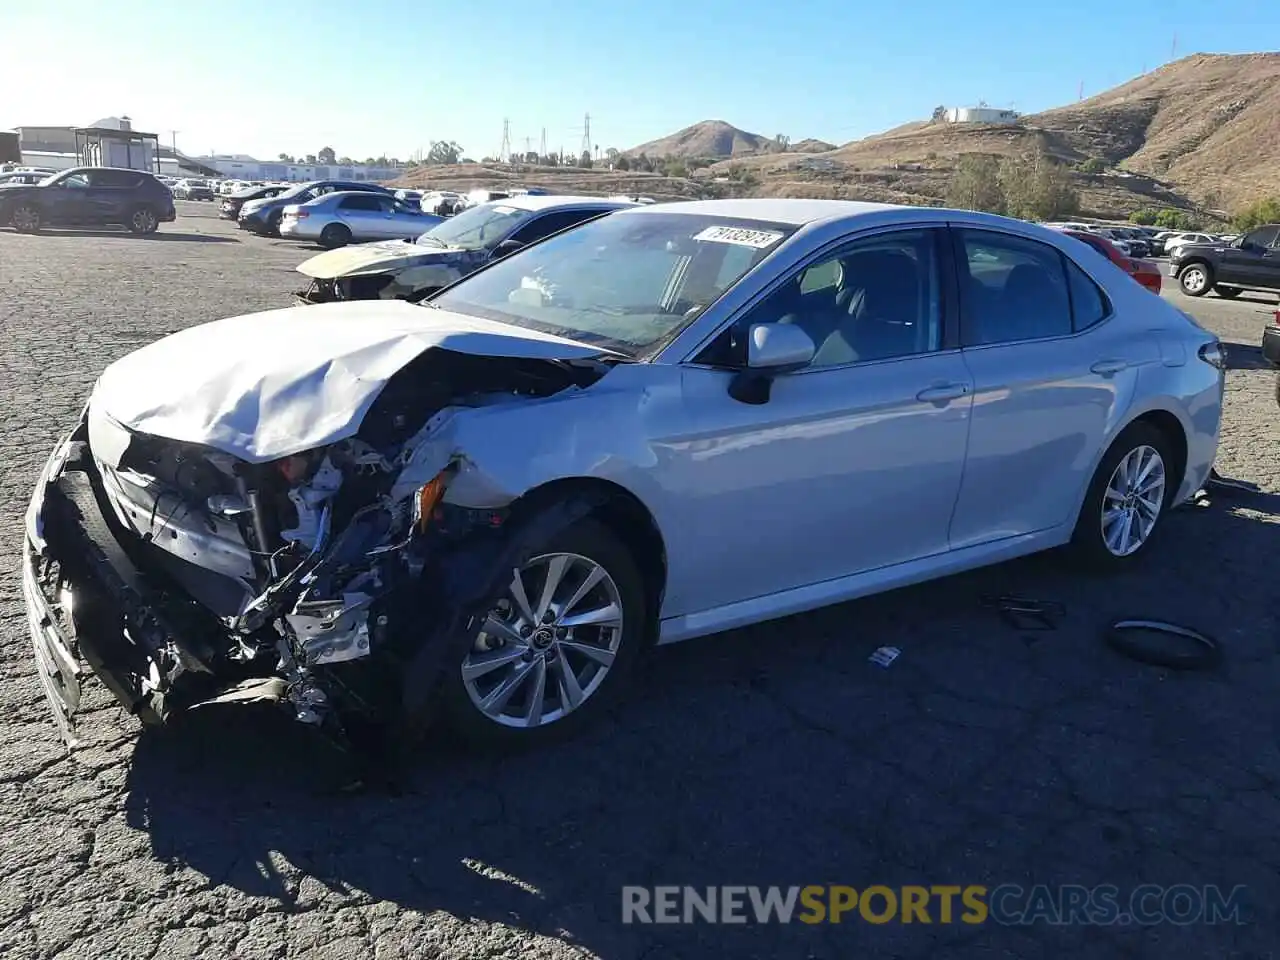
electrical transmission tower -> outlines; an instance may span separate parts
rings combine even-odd
[[[501,146],[498,159],[503,163],[509,162],[511,149],[510,138],[510,119],[503,119],[503,133]]]
[[[546,129],[544,126],[541,130],[541,135],[539,155],[539,160],[544,160],[547,156],[547,150]]]
[[[584,125],[581,148],[578,155],[586,154],[589,158],[592,154],[592,141],[590,127],[591,118],[589,113],[584,115]]]

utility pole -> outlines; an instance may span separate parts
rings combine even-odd
[[[170,130],[171,138],[171,147],[176,159],[177,155],[176,138],[176,134],[181,131],[174,130]]]
[[[504,163],[509,162],[511,149],[510,142],[510,120],[504,118],[503,123],[503,131],[502,142],[498,158],[500,162]]]
[[[546,128],[542,126],[541,133],[539,156],[539,160],[545,160],[547,156],[547,151]]]
[[[526,148],[525,152],[526,156],[532,151],[531,142],[531,137],[525,136],[525,144]]]
[[[1084,100],[1083,93],[1084,82],[1082,79],[1079,84],[1078,95],[1078,100]]]

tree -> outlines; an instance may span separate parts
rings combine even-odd
[[[1149,209],[1143,209],[1132,212],[1128,218],[1130,222],[1139,225],[1155,225],[1157,217],[1157,211]]]
[[[578,166],[582,168],[591,168],[593,165],[592,157],[589,150],[584,150],[578,160]]]
[[[278,156],[278,160],[287,163],[293,163],[296,161],[292,155],[285,153],[280,153]]]
[[[940,105],[935,107],[931,115],[931,123],[937,123],[945,121],[947,117],[948,110],[945,105]]]
[[[663,172],[665,176],[675,178],[684,178],[688,176],[688,170],[685,164],[679,160],[671,160],[665,166]]]
[[[1005,208],[1005,199],[999,177],[1000,167],[995,157],[982,154],[965,154],[960,158],[954,175],[947,189],[946,196],[947,203],[954,207],[1001,214]]]
[[[1106,165],[1105,161],[1097,157],[1090,157],[1079,164],[1079,171],[1087,175],[1097,175],[1102,173],[1106,170]]]
[[[319,163],[326,165],[332,165],[336,163],[336,153],[332,147],[326,146],[318,150],[317,156]]]
[[[314,154],[309,154],[305,156],[305,163],[309,165],[313,165],[317,163],[317,156]]]
[[[1264,224],[1280,223],[1280,198],[1273,198],[1259,200],[1242,209],[1233,219],[1233,224],[1241,233],[1246,232]]]
[[[524,154],[523,157],[524,162],[530,164],[537,164],[539,161],[539,154],[535,151],[529,151]]]
[[[654,168],[653,161],[643,151],[633,158],[631,165],[633,169],[643,172],[652,172]]]
[[[453,141],[432,141],[427,157],[426,162],[433,164],[457,164],[464,150],[460,145]]]
[[[1079,209],[1079,197],[1071,182],[1069,173],[1041,149],[1018,156],[1006,157],[1000,165],[999,183],[1004,197],[1005,212],[1010,216],[1030,220],[1052,220],[1073,214]]]
[[[1189,230],[1196,229],[1199,225],[1198,221],[1186,212],[1171,208],[1166,208],[1159,211],[1155,216],[1154,225],[1171,230]]]
[[[346,166],[354,164],[354,161],[348,156],[343,156],[337,159],[338,164],[341,165]]]
[[[631,162],[628,157],[624,154],[619,153],[613,161],[615,169],[619,171],[629,171],[631,168]]]

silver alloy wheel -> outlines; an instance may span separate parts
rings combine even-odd
[[[1160,452],[1152,446],[1142,444],[1130,451],[1117,465],[1108,483],[1103,496],[1101,516],[1101,530],[1105,547],[1113,556],[1124,557],[1133,554],[1149,539],[1163,508],[1166,485],[1165,465]]]
[[[1191,292],[1199,292],[1205,289],[1207,285],[1208,277],[1205,269],[1199,266],[1193,266],[1186,269],[1183,273],[1181,279],[1184,286]]]
[[[618,587],[607,571],[594,560],[572,553],[551,553],[533,558],[522,568],[514,571],[508,591],[489,614],[476,641],[461,665],[462,680],[472,702],[487,718],[507,727],[536,728],[555,722],[583,704],[599,689],[618,653],[622,637],[624,612]]]
[[[148,209],[143,208],[134,212],[132,219],[132,225],[135,231],[139,233],[149,233],[155,230],[157,224],[155,215]]]
[[[40,222],[39,211],[34,207],[25,204],[18,207],[11,216],[11,224],[17,230],[23,232],[30,232],[38,229]]]

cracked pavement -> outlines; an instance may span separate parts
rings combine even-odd
[[[477,758],[433,737],[402,794],[334,796],[322,789],[329,758],[303,727],[249,708],[214,710],[145,736],[94,681],[89,685],[81,751],[65,757],[34,673],[17,575],[22,516],[36,473],[104,365],[168,331],[223,316],[286,305],[306,248],[239,234],[206,204],[179,203],[180,219],[152,239],[120,234],[0,235],[0,386],[5,414],[0,515],[0,955],[17,960],[502,957],[932,957],[1269,958],[1280,934],[1280,748],[1276,745],[1278,668],[1274,565],[1280,509],[1280,429],[1273,372],[1262,367],[1256,346],[1273,297],[1173,299],[1233,344],[1219,470],[1263,487],[1169,515],[1162,542],[1137,570],[1113,579],[1085,579],[1046,555],[655,652],[617,715],[581,739],[512,759]],[[917,924],[623,926],[623,885],[870,884],[1211,884],[1248,887],[1243,925],[1073,927]],[[1123,660],[1100,643],[1101,625],[1122,614],[1166,617],[1210,632],[1226,646],[1226,662],[1216,673],[1177,674]],[[980,596],[1002,592],[1056,600],[1067,607],[1057,631],[1020,634],[979,604]],[[903,650],[889,669],[866,662],[882,643]]]

